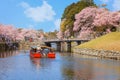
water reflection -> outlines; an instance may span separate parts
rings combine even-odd
[[[53,60],[54,62],[54,58],[34,58],[30,57],[30,59],[32,63],[37,69],[42,68],[49,68],[51,66],[52,62]]]
[[[84,61],[81,62],[79,58],[75,58],[75,57],[72,53],[70,57],[70,53],[69,55],[68,53],[69,57],[67,56],[63,56],[66,58],[63,58],[64,62],[62,62],[62,66],[61,70],[64,78],[64,80],[92,80],[92,66],[92,62],[88,61],[84,62]],[[61,55],[65,55],[67,54],[63,54]],[[90,64],[91,66],[89,66]],[[81,65],[82,64],[84,65]]]
[[[72,57],[73,55],[72,53],[62,52],[58,53],[61,55],[59,56],[66,56],[69,57],[67,56]]]
[[[2,53],[2,58],[0,58],[0,80],[120,80],[120,61],[106,59],[102,59],[89,57],[82,56],[74,54],[66,53],[56,53],[56,58],[52,59],[48,58],[31,58],[28,51],[22,51],[20,52],[15,54],[14,52],[9,52],[4,55]],[[14,57],[9,57],[7,56],[12,56]],[[4,56],[6,58],[3,58]],[[12,55],[17,55],[15,56]]]
[[[0,52],[0,58],[4,58],[17,55],[18,53],[18,51],[14,50],[15,51],[10,50],[12,51],[8,51]]]
[[[38,69],[41,67],[40,58],[31,58],[30,56],[30,59],[32,62],[36,67]]]
[[[65,61],[63,62],[62,63],[62,67],[61,69],[63,76],[65,80],[70,80],[68,79],[73,80],[118,80],[120,79],[119,74],[120,74],[120,70],[119,65],[120,67],[120,61],[105,59],[101,59],[93,57],[84,56],[78,55],[72,55],[72,57],[69,56],[69,57],[61,58]]]

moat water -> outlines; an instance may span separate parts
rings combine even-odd
[[[29,55],[29,51],[13,51],[9,52],[1,52],[0,55],[0,80],[120,80],[120,61],[108,59],[102,59],[94,57],[83,56],[78,54],[66,53],[64,53],[56,52],[56,58],[52,59],[48,58],[30,58]]]

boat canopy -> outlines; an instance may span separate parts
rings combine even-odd
[[[46,46],[31,46],[31,49],[39,49],[37,48],[42,49],[48,49],[53,51],[54,49],[50,47]]]

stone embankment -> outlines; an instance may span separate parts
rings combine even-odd
[[[74,53],[78,53],[82,55],[97,56],[95,57],[108,58],[113,59],[120,60],[120,52],[119,51],[115,51],[103,50],[87,49],[85,48],[74,48],[73,51]]]

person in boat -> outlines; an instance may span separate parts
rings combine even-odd
[[[55,52],[52,50],[54,49],[50,49],[50,53],[49,51],[50,54]]]
[[[42,52],[42,49],[39,47],[37,47],[37,52],[40,53]]]
[[[34,54],[35,53],[37,52],[37,49],[35,48],[31,48],[30,52]]]
[[[42,53],[45,57],[49,52],[49,49],[45,48],[47,49],[43,49],[42,52]]]
[[[37,52],[37,49],[35,47],[31,47],[31,48],[30,52],[35,53]]]

